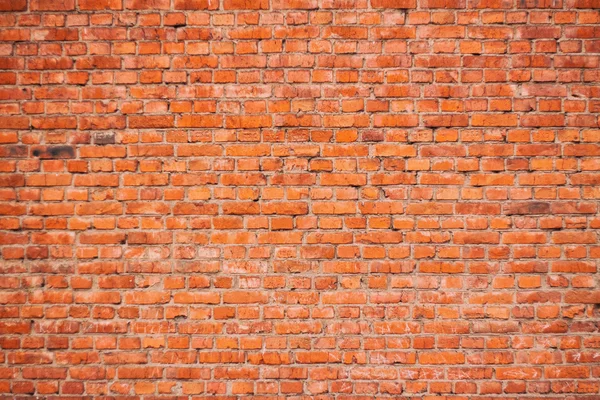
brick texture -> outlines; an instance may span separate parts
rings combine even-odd
[[[0,398],[75,399],[255,399],[383,400],[392,398],[600,400],[600,259],[598,202],[600,198],[600,0],[0,0]]]

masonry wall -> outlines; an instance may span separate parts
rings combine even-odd
[[[600,190],[600,2],[596,0],[0,0],[0,397],[147,399],[303,398],[353,400],[400,398],[423,399],[600,399],[600,311],[598,217]]]

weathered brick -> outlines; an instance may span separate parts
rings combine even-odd
[[[599,0],[0,0],[0,271],[0,391],[5,397],[252,398],[461,398],[597,398],[600,393],[597,362],[598,266],[600,119]]]

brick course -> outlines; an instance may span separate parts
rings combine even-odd
[[[0,398],[222,399],[249,398],[369,400],[395,398],[428,399],[600,399],[600,312],[598,218],[600,191],[600,0],[0,0],[0,385]]]

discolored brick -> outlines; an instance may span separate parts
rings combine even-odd
[[[0,0],[0,392],[5,398],[250,399],[389,400],[399,398],[477,400],[497,398],[590,400],[600,397],[598,357],[599,279],[600,89],[599,0]]]

